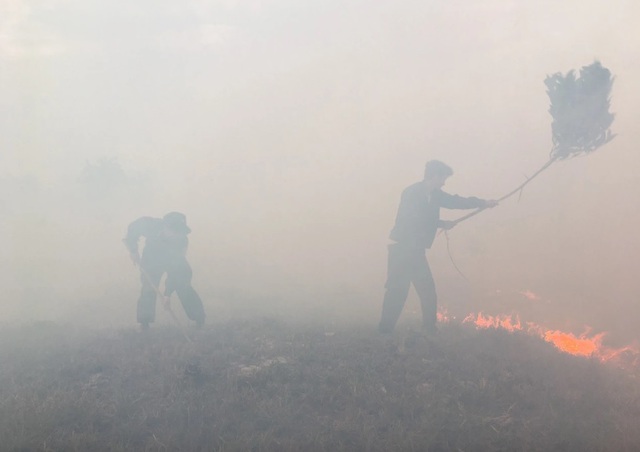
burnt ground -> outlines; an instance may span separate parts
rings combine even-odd
[[[264,318],[227,321],[188,332],[190,343],[176,327],[156,327],[145,333],[132,329],[90,331],[53,323],[0,328],[0,449],[10,451],[79,451],[98,450],[121,451],[341,451],[507,451],[530,450],[590,451],[640,451],[640,381],[638,368],[624,368],[558,352],[551,344],[524,334],[492,330],[479,331],[468,325],[444,324],[437,335],[426,337],[405,327],[393,336],[378,336],[369,325],[344,325],[328,329],[321,325]]]

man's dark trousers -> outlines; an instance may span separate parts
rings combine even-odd
[[[166,290],[171,293],[175,290],[189,319],[193,320],[200,324],[204,323],[205,317],[203,304],[198,294],[191,285],[192,273],[191,268],[185,258],[163,259],[153,255],[154,259],[150,258],[149,253],[143,254],[141,265],[142,269],[141,275],[142,289],[137,305],[137,319],[139,323],[144,324],[152,323],[155,319],[156,303],[157,294],[154,286],[157,288],[164,273],[168,273],[165,283]]]
[[[426,258],[425,249],[400,243],[395,243],[388,246],[388,272],[381,319],[379,326],[379,331],[385,333],[392,332],[399,318],[407,298],[412,283],[415,288],[421,303],[423,326],[427,331],[435,330],[437,317],[437,296],[434,281]]]

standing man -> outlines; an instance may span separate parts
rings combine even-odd
[[[388,273],[380,323],[378,329],[380,333],[391,333],[399,319],[412,283],[420,299],[425,333],[436,332],[437,310],[437,296],[434,281],[425,255],[426,249],[430,248],[438,228],[448,229],[454,226],[453,222],[440,220],[440,208],[459,209],[487,208],[497,206],[497,201],[485,200],[473,197],[466,198],[446,193],[442,189],[447,178],[453,174],[453,170],[441,161],[431,160],[426,165],[423,180],[407,187],[402,193],[394,227],[390,234],[390,239],[396,242],[388,246]]]
[[[199,296],[191,285],[192,271],[190,266],[186,259],[186,252],[188,245],[187,235],[192,231],[187,225],[185,215],[178,212],[167,213],[163,218],[142,217],[129,224],[126,237],[123,241],[130,252],[130,256],[135,265],[140,265],[142,287],[137,306],[137,320],[141,325],[143,329],[147,329],[150,323],[154,322],[158,286],[163,275],[167,274],[165,283],[164,300],[168,307],[169,297],[176,291],[187,316],[199,326],[204,325],[205,315],[203,305]],[[138,241],[141,236],[145,237],[145,244],[141,258],[138,251]]]

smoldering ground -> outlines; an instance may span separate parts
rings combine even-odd
[[[9,450],[285,450],[588,450],[636,450],[640,440],[637,432],[639,387],[633,374],[593,360],[557,353],[550,345],[524,334],[482,330],[446,323],[436,339],[404,331],[396,341],[373,334],[370,329],[351,324],[328,329],[315,323],[291,325],[278,319],[254,319],[216,323],[214,327],[190,332],[193,341],[186,341],[175,328],[158,327],[143,335],[130,329],[91,331],[49,324],[1,330],[0,356],[5,364],[0,375],[4,396],[0,404],[3,447]]]

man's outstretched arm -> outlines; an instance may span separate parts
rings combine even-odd
[[[474,197],[470,197],[466,198],[441,192],[443,196],[441,199],[441,206],[450,209],[484,209],[496,207],[499,203],[497,200],[487,200]],[[438,228],[448,230],[454,227],[458,221],[439,220],[438,224]]]
[[[439,190],[438,197],[440,206],[449,209],[479,209],[492,208],[498,205],[498,201],[494,200],[488,200],[475,197],[461,197],[463,196],[449,194]]]
[[[140,257],[138,249],[138,242],[141,236],[147,236],[152,228],[155,220],[151,217],[142,217],[129,224],[126,236],[123,240],[123,242],[129,251],[132,262],[137,266],[140,262]]]

